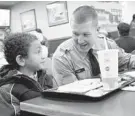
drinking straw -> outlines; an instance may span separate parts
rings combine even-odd
[[[104,38],[105,50],[108,50],[108,46],[107,41],[105,35]]]
[[[106,34],[107,34],[106,30],[102,29],[100,29],[99,32],[100,33],[99,36],[103,37],[105,46],[105,50],[108,50],[108,46],[106,38]]]

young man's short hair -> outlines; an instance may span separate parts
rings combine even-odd
[[[73,13],[73,19],[76,23],[80,24],[88,21],[93,21],[95,25],[96,24],[97,26],[98,22],[97,20],[98,20],[97,16],[98,18],[97,13],[93,6],[89,6],[85,5],[86,6],[81,6],[76,9]]]
[[[130,25],[126,23],[120,23],[117,27],[118,30],[121,36],[128,36],[129,34],[130,29]]]
[[[31,42],[35,41],[36,39],[37,41],[37,37],[31,34],[27,33],[13,33],[15,34],[11,34],[5,38],[4,43],[4,54],[6,59],[9,64],[15,66],[15,68],[19,68],[17,67],[19,66],[16,61],[16,57],[17,55],[21,55],[23,57],[27,57],[28,55],[28,50]]]

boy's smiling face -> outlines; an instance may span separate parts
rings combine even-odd
[[[25,59],[25,63],[24,68],[28,68],[26,69],[33,72],[35,72],[39,70],[44,68],[45,58],[44,54],[43,54],[41,45],[40,41],[36,40],[32,42],[29,47],[28,51],[28,55]]]

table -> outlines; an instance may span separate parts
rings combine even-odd
[[[22,114],[23,114],[24,111],[26,115],[28,112],[42,115],[53,116],[135,116],[135,92],[123,91],[122,90],[116,93],[111,96],[107,97],[107,98],[100,101],[95,101],[97,102],[91,101],[84,101],[66,100],[55,99],[49,98],[39,97],[23,102],[21,102],[20,106]]]

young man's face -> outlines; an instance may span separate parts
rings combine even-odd
[[[43,55],[42,47],[40,43],[40,41],[36,40],[34,41],[30,44],[30,46],[28,52],[28,56],[29,57],[25,58],[25,67],[27,67],[27,69],[28,69],[35,72],[36,71],[40,70],[38,69],[43,69],[44,68],[45,58],[44,53]]]
[[[78,49],[79,50],[83,52],[88,52],[90,48],[93,48],[91,47],[95,44],[97,36],[97,26],[94,26],[94,24],[92,24],[92,21],[85,22],[80,24],[75,23],[77,22],[72,21],[71,24],[72,31],[73,33],[73,37],[75,41],[76,45],[76,46]]]

